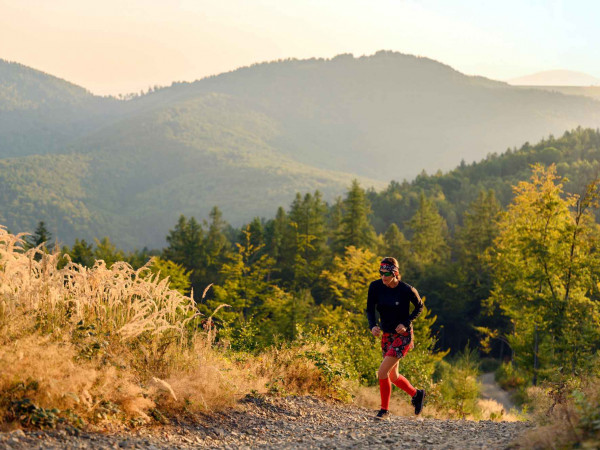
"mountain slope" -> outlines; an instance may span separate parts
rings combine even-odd
[[[121,107],[115,99],[96,97],[85,89],[52,76],[16,63],[8,62],[0,59],[0,158],[50,153],[59,150],[74,138],[85,134],[109,120]]]
[[[329,200],[343,192],[349,184],[354,175],[313,168],[297,162],[271,148],[265,141],[278,132],[276,123],[264,115],[235,104],[235,100],[224,95],[209,94],[166,108],[145,112],[108,126],[72,143],[67,153],[1,160],[0,184],[7,187],[0,194],[0,205],[14,205],[0,210],[0,222],[14,229],[24,222],[32,230],[36,220],[44,220],[51,225],[62,240],[69,243],[76,237],[91,238],[108,234],[113,241],[123,247],[162,246],[167,232],[175,223],[179,214],[201,218],[207,216],[211,206],[219,205],[227,219],[237,225],[254,216],[272,216],[279,205],[287,205],[296,192],[320,190]],[[362,182],[368,186],[383,187],[383,183],[362,178]]]
[[[343,193],[353,177],[358,177],[365,187],[382,187],[390,180],[410,179],[425,169],[429,173],[453,168],[462,160],[479,160],[485,155],[581,125],[596,127],[600,125],[600,103],[590,99],[516,87],[479,77],[469,77],[433,60],[383,51],[372,56],[357,58],[344,54],[329,60],[291,60],[260,64],[191,83],[179,83],[127,101],[94,97],[81,88],[20,66],[0,63],[4,95],[0,99],[0,222],[15,230],[32,230],[39,219],[46,221],[58,238],[69,244],[77,237],[109,236],[122,247],[163,246],[166,233],[181,213],[203,219],[214,204],[223,209],[226,219],[236,225],[261,215],[271,216],[278,206],[288,204],[296,192],[321,190],[329,200]]]
[[[462,159],[473,161],[484,157],[487,153],[501,151],[526,141],[535,141],[552,133],[557,134],[580,125],[594,127],[600,125],[600,105],[588,99],[532,90],[525,90],[479,77],[468,77],[447,66],[428,59],[388,52],[380,52],[373,56],[354,58],[350,55],[341,55],[331,60],[293,60],[261,64],[191,83],[181,83],[143,98],[140,102],[165,102],[196,95],[201,92],[219,92],[234,96],[280,121],[282,133],[270,142],[282,152],[301,162],[324,168],[335,169],[388,180],[414,177],[424,169],[430,172],[453,169]]]

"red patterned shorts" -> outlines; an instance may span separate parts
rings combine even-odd
[[[412,326],[410,330],[403,333],[383,333],[382,338],[382,342],[381,344],[383,357],[389,356],[397,358],[403,358],[414,346],[414,340]]]

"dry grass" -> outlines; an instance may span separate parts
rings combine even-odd
[[[0,226],[0,368],[0,424],[14,423],[31,424],[33,415],[72,418],[74,414],[88,423],[99,425],[148,422],[152,416],[168,413],[175,415],[211,411],[231,405],[242,396],[250,392],[307,393],[331,397],[339,396],[340,388],[333,388],[314,362],[298,355],[315,348],[272,349],[256,357],[244,355],[228,359],[225,349],[215,347],[212,326],[206,332],[199,325],[199,314],[192,299],[170,288],[167,280],[160,280],[145,267],[135,271],[123,261],[108,267],[100,260],[90,269],[69,261],[60,265],[60,254],[45,254],[40,248],[23,251],[22,235],[12,235]],[[23,400],[33,403],[36,408],[23,409]]]
[[[527,395],[532,406],[532,415],[538,426],[526,435],[524,439],[524,445],[528,448],[600,448],[600,379],[596,378],[589,379],[575,379],[558,385],[541,387],[528,387]]]
[[[478,399],[478,408],[480,412],[480,420],[498,420],[512,422],[516,422],[524,419],[511,408],[511,411],[506,411],[502,405],[496,401],[488,399]]]

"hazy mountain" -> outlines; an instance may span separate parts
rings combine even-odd
[[[508,83],[512,85],[531,86],[596,86],[600,85],[600,78],[595,77],[585,73],[566,70],[552,70],[548,71],[544,71],[508,80]]]
[[[84,135],[109,120],[123,108],[116,99],[97,97],[80,87],[55,77],[19,64],[0,60],[0,158],[53,152],[58,150],[76,137]]]
[[[581,96],[591,98],[595,100],[600,100],[600,85],[596,86],[518,86],[519,88],[524,89],[534,89],[543,90],[551,92],[560,93],[567,95]]]
[[[431,173],[456,167],[462,159],[469,161],[581,125],[594,128],[600,125],[600,103],[590,99],[516,87],[479,77],[469,77],[433,60],[388,52],[381,52],[367,58],[341,55],[332,59],[291,60],[260,64],[190,83],[178,83],[127,101],[96,97],[69,83],[18,65],[2,62],[0,74],[0,222],[14,230],[33,229],[37,221],[44,220],[62,241],[108,235],[121,246],[159,246],[181,213],[203,219],[214,204],[222,208],[226,219],[237,225],[257,215],[271,216],[279,205],[287,206],[295,193],[321,190],[329,200],[344,192],[353,177],[359,177],[365,186],[382,187],[392,179],[412,178],[423,170]]]
[[[281,151],[304,163],[334,170],[341,170],[386,180],[411,178],[423,171],[451,170],[464,158],[467,162],[477,160],[491,152],[500,151],[581,125],[595,127],[600,125],[600,105],[588,100],[532,90],[528,91],[483,78],[465,76],[450,67],[428,59],[388,52],[380,52],[373,56],[354,58],[350,55],[341,55],[332,59],[292,60],[260,64],[192,83],[181,83],[140,99],[148,104],[188,97],[201,92],[219,92],[234,96],[280,122],[282,132],[273,139],[273,145]]]

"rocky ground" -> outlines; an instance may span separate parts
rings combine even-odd
[[[389,421],[377,422],[373,419],[374,411],[342,404],[331,403],[310,396],[281,398],[263,397],[249,397],[241,401],[238,408],[204,417],[194,424],[178,424],[149,429],[143,428],[124,434],[111,434],[80,432],[75,430],[23,431],[19,430],[0,434],[0,448],[20,449],[39,448],[106,448],[180,448],[199,447],[240,448],[352,448],[357,447],[384,448],[398,447],[420,449],[474,448],[481,449],[499,449],[518,446],[518,438],[531,424],[520,422],[506,422],[449,420],[409,417],[391,417]]]

